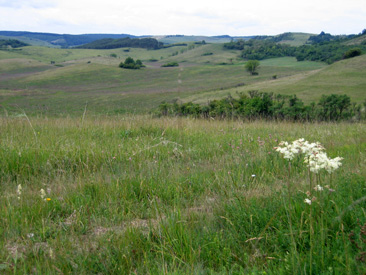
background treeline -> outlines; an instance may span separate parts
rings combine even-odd
[[[74,35],[66,34],[46,33],[36,32],[14,31],[0,31],[0,35],[5,36],[13,37],[17,39],[20,37],[24,37],[48,42],[48,43],[65,48],[72,47],[92,42],[99,39],[110,38],[116,39],[128,37],[132,38],[136,38],[136,36],[127,34],[86,34]]]
[[[4,39],[0,39],[0,49],[5,49],[10,47],[12,48],[16,48],[25,46],[29,46],[29,44],[13,39],[7,39],[9,40]]]
[[[159,116],[166,116],[170,115],[177,116],[187,116],[207,118],[239,118],[252,120],[257,119],[282,120],[299,121],[329,121],[352,120],[358,120],[365,119],[366,99],[363,105],[352,103],[349,96],[345,95],[323,95],[317,103],[313,102],[306,106],[304,102],[295,95],[290,96],[278,94],[260,92],[256,91],[249,91],[248,94],[240,93],[238,98],[233,98],[231,95],[223,99],[210,101],[207,105],[202,105],[191,102],[183,103],[176,102],[172,103],[162,102],[156,111]]]
[[[278,37],[269,38],[259,37],[245,41],[244,40],[234,41],[224,44],[224,48],[231,49],[241,50],[241,58],[251,60],[253,59],[260,60],[277,57],[290,56],[295,57],[299,61],[307,60],[312,61],[318,61],[325,62],[329,64],[342,59],[356,56],[366,52],[366,39],[359,45],[347,44],[347,41],[362,36],[366,36],[366,31],[364,30],[361,34],[357,35],[343,36],[333,36],[329,34],[322,33],[318,35],[309,37],[307,44],[300,46],[290,46],[286,44],[278,44],[277,42],[284,39],[291,40],[292,34],[284,34]]]
[[[163,43],[153,38],[133,38],[125,37],[127,38],[115,39],[109,38],[97,40],[87,44],[79,46],[76,48],[89,49],[111,49],[127,47],[136,48],[155,49],[159,49],[163,47]]]

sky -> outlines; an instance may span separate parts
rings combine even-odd
[[[304,0],[300,1],[294,0],[209,0],[149,0],[15,0],[0,0],[0,30],[21,31],[46,32],[65,34],[103,33],[142,35],[172,35],[176,34],[189,35],[205,35],[209,36],[220,35],[242,36],[257,35],[274,35],[286,32],[302,32],[318,34],[322,31],[333,34],[357,34],[366,28],[366,0]]]

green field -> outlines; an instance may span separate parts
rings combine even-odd
[[[156,119],[146,116],[127,116],[90,119],[87,115],[81,118],[1,118],[0,123],[0,175],[1,179],[0,216],[0,268],[2,274],[28,274],[34,272],[42,274],[114,274],[138,273],[199,274],[225,273],[246,274],[360,274],[366,271],[366,264],[359,259],[365,248],[362,240],[365,221],[366,124],[308,124],[225,121],[210,121],[186,119]],[[340,156],[344,158],[342,167],[330,177],[326,172],[320,173],[318,179],[312,178],[313,185],[331,186],[333,192],[317,193],[309,187],[309,174],[301,158],[294,160],[289,173],[287,161],[272,149],[282,140],[292,141],[302,136],[311,142],[320,141],[331,157]],[[308,189],[318,198],[312,205],[304,203]],[[43,199],[40,189],[46,190]]]
[[[277,79],[267,80],[261,81],[241,87],[229,89],[222,91],[213,91],[188,98],[189,100],[200,103],[207,102],[207,99],[221,98],[230,93],[234,95],[237,92],[246,92],[252,90],[258,90],[264,92],[272,92],[276,94],[282,94],[291,95],[295,94],[306,102],[316,101],[320,99],[321,95],[340,94],[347,94],[356,102],[363,102],[366,98],[366,77],[366,56],[364,55],[356,58],[341,61],[329,66],[321,67],[321,63],[317,69],[312,62],[295,62],[291,63],[289,57],[269,60],[261,62],[262,67],[259,71],[264,73],[267,68],[264,66],[282,66],[279,68],[291,68],[294,70],[298,70],[298,74],[287,75],[285,74],[277,75]],[[303,70],[309,65],[309,71]]]
[[[150,113],[163,101],[194,102],[205,104],[211,100],[253,90],[291,95],[295,94],[307,103],[319,99],[322,94],[347,94],[356,104],[365,101],[366,55],[328,65],[285,57],[261,61],[258,75],[253,76],[245,71],[245,61],[237,58],[239,51],[225,51],[220,44],[190,45],[151,51],[140,49],[90,50],[76,49],[60,49],[31,46],[12,51],[0,51],[0,236],[0,274],[364,274],[366,270],[365,257],[366,199],[366,126],[364,122],[320,123],[306,123],[204,119],[173,117],[156,117]],[[313,174],[300,155],[289,162],[273,149],[282,141],[290,142],[300,138],[321,143],[330,158],[342,157],[341,166],[331,174],[323,170]],[[146,67],[140,70],[119,69],[118,64],[128,56],[142,60]],[[167,62],[178,62],[180,67],[162,68]]]
[[[87,104],[88,111],[95,114],[140,113],[147,112],[158,106],[160,102],[176,100],[204,103],[212,99],[219,99],[230,94],[234,96],[239,92],[254,90],[284,94],[295,94],[306,102],[317,101],[322,94],[348,94],[354,102],[362,103],[365,99],[365,85],[366,61],[364,56],[338,62],[329,66],[322,63],[309,61],[297,62],[295,58],[287,57],[271,59],[261,61],[259,75],[251,76],[244,69],[245,62],[238,58],[239,51],[231,50],[224,50],[221,44],[192,45],[175,47],[157,50],[131,49],[96,50],[74,49],[60,49],[41,47],[24,47],[17,51],[0,51],[0,104],[9,113],[18,113],[23,110],[30,114],[69,115],[82,115]],[[125,70],[118,68],[118,64],[129,56],[142,60],[147,67],[141,70]],[[178,62],[180,67],[170,68],[161,68],[167,62]],[[118,57],[111,57],[113,53]]]
[[[89,111],[95,114],[138,113],[149,111],[157,106],[161,101],[182,100],[200,100],[204,103],[214,95],[223,96],[236,91],[239,86],[248,90],[254,85],[271,82],[273,74],[278,76],[277,84],[288,78],[304,75],[325,67],[323,63],[311,62],[297,62],[292,58],[282,58],[263,61],[261,65],[260,74],[254,77],[245,72],[244,66],[245,62],[237,59],[239,51],[224,51],[221,44],[208,44],[194,47],[174,47],[153,51],[138,49],[130,49],[127,53],[125,49],[103,50],[61,49],[38,47],[25,47],[20,51],[0,51],[0,104],[10,113],[18,113],[23,110],[30,114],[71,115],[75,114],[79,115],[83,113],[86,103]],[[129,56],[141,60],[148,66],[141,70],[125,70],[118,68],[118,64]],[[181,65],[175,68],[161,68],[162,64],[174,61]],[[303,92],[296,91],[301,98]],[[111,57],[110,54],[116,54],[117,58]]]

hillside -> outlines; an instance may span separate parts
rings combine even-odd
[[[296,94],[306,102],[317,100],[323,94],[348,94],[354,101],[361,102],[365,99],[364,94],[366,67],[366,55],[341,61],[329,66],[323,63],[307,61],[297,62],[294,57],[273,58],[261,61],[259,75],[253,77],[245,71],[245,61],[239,58],[240,50],[224,50],[223,44],[198,44],[190,43],[185,46],[181,46],[151,50],[132,48],[125,48],[105,50],[85,49],[60,49],[29,46],[20,48],[16,51],[0,51],[0,105],[8,111],[17,113],[21,108],[31,114],[43,113],[53,115],[82,113],[87,102],[89,112],[108,114],[131,112],[149,112],[163,101],[171,102],[175,100],[205,103],[212,98],[221,98],[231,94],[235,96],[236,92],[246,92],[252,90],[285,94]],[[137,72],[118,68],[119,63],[127,58],[141,59],[147,67]],[[167,62],[178,62],[180,67],[170,68],[161,68]]]
[[[51,33],[30,32],[20,31],[0,31],[0,38],[5,39],[15,39],[34,46],[44,46],[48,47],[65,48],[73,47],[83,45],[101,39],[119,39],[128,37],[131,38],[154,38],[165,44],[169,44],[205,41],[207,43],[226,43],[235,40],[246,40],[256,38],[256,36],[238,36],[222,35],[218,36],[182,35],[166,35],[144,36],[137,36],[129,34],[85,34],[75,35]],[[266,36],[266,39],[275,39],[277,42],[289,44],[293,46],[297,46],[305,44],[307,40],[312,34],[300,33],[286,33],[291,34],[291,38],[288,40],[289,35]]]
[[[128,47],[137,48],[154,49],[158,49],[163,47],[163,43],[157,41],[156,39],[152,38],[132,38],[127,37],[123,38],[117,39],[108,38],[100,39],[77,47],[77,48],[84,49],[112,49]]]
[[[89,43],[96,40],[100,39],[109,38],[116,39],[128,37],[136,37],[128,34],[85,34],[77,35],[63,34],[49,33],[31,32],[9,31],[0,31],[0,36],[6,38],[10,38],[17,39],[26,43],[37,46],[63,47],[71,47]]]
[[[319,69],[292,75],[279,77],[276,79],[269,79],[251,84],[242,87],[234,88],[223,91],[215,91],[193,96],[185,100],[201,103],[206,103],[209,99],[221,98],[229,94],[235,95],[238,92],[247,92],[251,90],[258,90],[264,92],[272,92],[278,94],[290,95],[295,94],[306,102],[315,101],[319,100],[321,95],[340,94],[346,94],[350,96],[353,101],[360,102],[366,100],[365,90],[366,84],[366,55],[337,62],[333,64]],[[272,59],[261,62],[262,69],[259,70],[260,74],[265,72],[267,66],[274,65],[272,66],[280,65],[282,59],[284,63],[291,58],[281,58],[277,59]],[[304,62],[295,63],[300,66]]]

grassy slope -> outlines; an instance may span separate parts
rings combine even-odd
[[[353,101],[360,102],[365,100],[366,74],[366,55],[341,61],[329,66],[324,67],[314,71],[302,72],[298,74],[287,76],[280,76],[275,80],[269,79],[245,86],[239,88],[231,89],[224,91],[216,91],[199,95],[196,99],[197,102],[204,102],[211,98],[219,98],[230,93],[235,94],[236,91],[242,92],[246,92],[250,90],[259,90],[265,92],[272,92],[282,94],[296,94],[306,102],[318,100],[323,94],[346,94],[350,96]],[[262,67],[259,71],[260,75],[266,72],[265,65],[278,65],[282,62],[286,62],[287,58],[274,60],[261,61]],[[307,64],[302,62],[295,62],[292,66],[312,66],[311,62]]]
[[[244,83],[248,84],[269,79],[275,72],[280,76],[286,76],[318,68],[325,65],[311,62],[297,63],[292,59],[286,59],[279,65],[274,66],[269,60],[268,66],[264,64],[262,72],[258,77],[252,77],[245,73],[243,64],[239,63],[235,65],[219,66],[215,65],[181,63],[181,67],[173,68],[154,68],[158,63],[151,63],[151,67],[136,71],[132,70],[124,70],[114,66],[92,63],[71,64],[64,67],[57,67],[53,66],[47,71],[5,79],[0,84],[3,90],[0,94],[1,104],[8,109],[22,108],[32,113],[39,111],[53,114],[67,111],[73,113],[82,113],[86,102],[90,110],[97,113],[134,112],[146,111],[157,106],[161,101],[166,100],[170,101],[175,98],[183,99],[204,92],[216,90],[218,87],[223,90],[240,85]],[[200,62],[204,62],[204,57],[200,53],[208,50],[202,47],[185,53],[180,56],[195,54],[203,59],[196,58]],[[224,60],[229,56],[235,56],[231,53],[225,52]],[[19,62],[19,66],[23,66],[20,59],[13,60]]]
[[[346,45],[354,45],[356,46],[361,44],[362,43],[366,43],[365,40],[366,42],[366,35],[362,35],[362,36],[352,39],[344,43]]]
[[[297,46],[304,45],[312,34],[304,33],[293,33],[292,32],[294,40],[284,40],[279,43],[288,44],[292,46]]]
[[[365,56],[339,62],[330,66],[314,62],[298,62],[293,58],[279,58],[262,61],[258,76],[251,76],[245,72],[243,61],[236,59],[238,51],[223,51],[221,44],[208,44],[188,50],[188,47],[175,47],[154,51],[139,49],[132,49],[126,53],[124,49],[104,50],[61,49],[38,47],[25,47],[19,52],[0,51],[0,104],[9,111],[23,109],[31,113],[42,112],[52,114],[68,112],[79,114],[83,112],[86,101],[90,112],[101,113],[142,112],[155,107],[163,100],[181,99],[204,103],[213,98],[220,98],[238,92],[245,92],[253,89],[284,94],[296,94],[307,102],[318,99],[323,94],[337,93],[350,95],[353,101],[364,101],[365,71]],[[128,56],[142,59],[148,68],[135,71],[118,69],[119,62]],[[180,63],[180,68],[160,68],[160,65],[174,60]],[[49,60],[53,60],[62,67],[51,65]],[[231,62],[234,64],[224,66],[216,64]],[[110,57],[111,52],[117,54],[117,58]],[[158,59],[158,62],[148,62],[149,59]],[[277,79],[273,80],[272,75],[277,75]],[[205,52],[214,54],[205,56]],[[178,55],[171,55],[178,51]]]
[[[204,40],[207,43],[225,43],[230,42],[231,39],[229,38],[219,38],[204,36],[190,36],[176,37],[172,37],[163,36],[159,37],[155,37],[161,42],[170,44],[179,43],[183,43],[195,41],[196,42],[200,42]]]
[[[59,47],[52,44],[42,40],[31,38],[26,37],[22,36],[6,36],[0,35],[0,39],[15,39],[31,45],[36,46],[41,46],[48,47],[57,48]]]
[[[130,52],[125,52],[126,48],[103,50],[77,49],[61,49],[33,46],[29,46],[27,47],[22,47],[20,51],[12,52],[0,51],[0,59],[13,58],[31,58],[42,62],[49,63],[52,61],[59,63],[68,62],[84,62],[96,60],[96,61],[110,56],[110,54],[115,53],[118,58],[110,58],[116,64],[128,57],[137,58],[144,60],[166,58],[174,52],[181,49],[185,49],[188,47],[173,47],[156,51],[154,50],[147,50],[135,48],[129,48]]]

